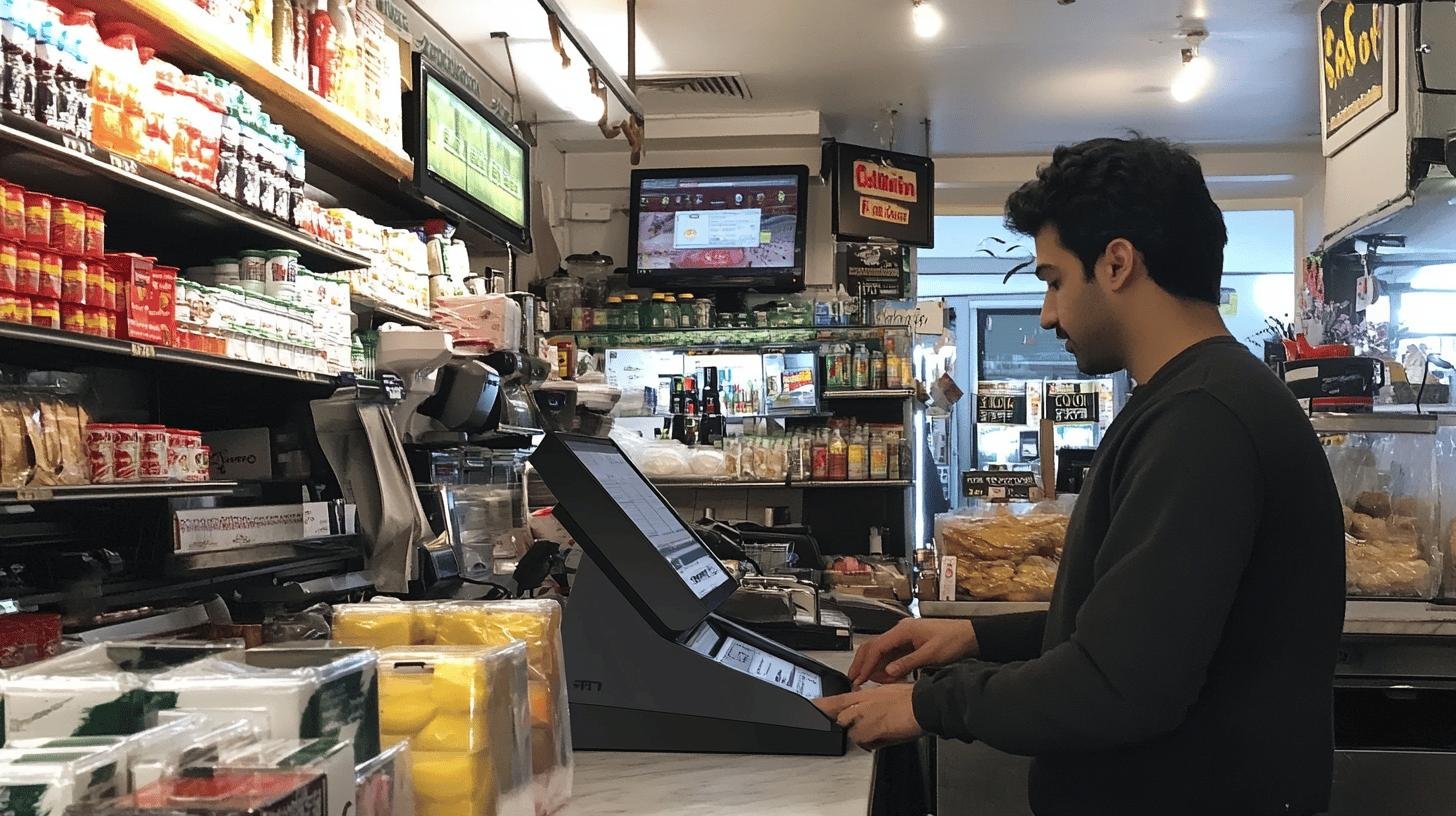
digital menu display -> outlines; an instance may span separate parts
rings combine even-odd
[[[581,462],[617,502],[641,533],[670,565],[697,598],[701,599],[731,579],[719,563],[696,538],[676,514],[616,450],[600,451],[572,446]]]
[[[787,660],[768,653],[731,637],[725,637],[714,659],[720,664],[792,691],[811,700],[822,696],[822,681],[819,676],[796,666]]]
[[[761,176],[688,177],[642,179],[638,201],[637,268],[641,270],[660,269],[707,270],[757,268],[785,269],[796,266],[796,247],[799,230],[799,197],[804,194],[795,175],[767,175]]]
[[[427,108],[427,171],[440,180],[517,227],[527,227],[526,186],[526,149],[504,133],[448,88],[425,73],[424,77]]]

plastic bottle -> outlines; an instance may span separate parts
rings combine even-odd
[[[57,68],[62,56],[58,41],[59,14],[47,13],[37,27],[34,58],[35,87],[34,94],[34,117],[38,122],[54,127],[59,127],[59,90],[57,82]],[[49,12],[55,12],[54,8],[46,7]]]
[[[886,358],[883,352],[877,349],[871,352],[870,363],[870,387],[876,389],[883,389],[887,387]]]
[[[814,434],[811,446],[811,479],[818,481],[827,480],[829,468],[828,433],[821,429]]]
[[[310,17],[308,58],[309,62],[309,89],[318,95],[327,98],[333,93],[334,72],[338,56],[338,45],[335,25],[330,15],[326,0],[318,0]]]
[[[357,114],[359,110],[362,65],[359,54],[359,44],[353,22],[352,5],[354,0],[328,0],[329,15],[335,29],[336,52],[331,90],[327,98],[349,111]]]
[[[847,449],[847,478],[852,481],[863,481],[868,479],[868,441],[864,429],[858,429],[851,434]]]
[[[834,429],[828,443],[828,468],[827,479],[833,481],[842,481],[848,477],[848,446],[838,429]]]
[[[856,389],[870,389],[870,359],[869,352],[863,344],[857,344],[854,348],[852,359],[851,374],[851,388]]]
[[[870,438],[869,461],[869,477],[873,480],[885,480],[889,478],[889,453],[885,436],[880,434],[872,434]]]

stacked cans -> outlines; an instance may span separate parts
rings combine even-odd
[[[103,336],[115,336],[116,284],[108,279],[104,261],[104,212],[81,202],[41,193],[0,179],[0,320],[24,323],[50,329],[63,329]]]
[[[87,426],[87,443],[91,466],[91,482],[99,484],[207,481],[210,473],[210,447],[202,443],[201,433],[194,430],[175,429],[156,424],[92,423]]]

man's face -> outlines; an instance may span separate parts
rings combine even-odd
[[[1036,235],[1036,275],[1048,286],[1040,316],[1041,327],[1054,330],[1066,343],[1067,350],[1075,356],[1079,370],[1088,375],[1099,375],[1113,373],[1125,367],[1117,338],[1116,323],[1099,279],[1088,280],[1081,260],[1063,245],[1055,227],[1048,225]]]

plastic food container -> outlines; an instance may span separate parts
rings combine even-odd
[[[24,241],[36,246],[48,247],[51,239],[52,209],[52,197],[42,193],[27,190],[24,194],[25,210],[25,226]]]
[[[106,281],[108,273],[104,263],[88,263],[85,268],[85,288],[84,303],[99,308],[115,308],[108,304],[108,298],[106,292]]]
[[[105,254],[105,211],[99,208],[87,206],[85,210],[85,221],[84,254],[91,258],[103,258]]]
[[[410,768],[409,742],[401,742],[382,750],[375,758],[357,766],[355,771],[356,811],[357,816],[413,816],[413,786]]]
[[[220,751],[215,761],[194,764],[189,770],[207,767],[215,771],[308,771],[323,774],[326,783],[328,816],[352,816],[355,812],[355,765],[349,741],[320,740],[272,739],[254,743],[230,746]]]
[[[1050,599],[1063,546],[1071,507],[1069,500],[1053,502],[992,503],[978,500],[958,512],[936,516],[934,528],[934,539],[939,556],[954,556],[956,560],[955,580],[957,600],[996,601],[1045,601]]]
[[[526,660],[524,644],[515,643],[501,647],[404,647],[380,652],[380,722],[383,739],[390,745],[410,740],[416,816],[533,816],[537,810],[531,786],[528,722],[525,700]]]
[[[167,430],[165,426],[154,424],[143,424],[138,427],[139,452],[138,467],[139,480],[143,482],[165,481],[167,477],[166,463],[167,459]]]
[[[64,303],[82,305],[86,303],[88,264],[84,257],[74,256],[67,256],[62,259],[60,300]]]
[[[102,803],[73,805],[66,816],[214,816],[327,816],[322,805],[326,798],[327,782],[322,774],[305,771],[260,771],[200,768],[165,777],[124,797]]]
[[[59,301],[55,299],[38,297],[32,299],[32,313],[31,324],[38,327],[60,330],[62,327]]]
[[[54,197],[52,201],[50,246],[58,252],[68,254],[82,254],[85,250],[85,241],[87,221],[85,205],[78,201]]]
[[[140,426],[136,424],[123,423],[112,425],[116,481],[122,483],[131,483],[139,481],[139,466],[141,442]]]
[[[145,729],[159,702],[142,691],[149,676],[215,655],[237,651],[241,643],[117,642],[88,646],[9,672],[5,682],[5,723],[7,740],[80,736],[132,735]]]
[[[62,302],[61,307],[61,318],[63,330],[80,334],[84,334],[86,330],[85,321],[85,307],[81,305]]]
[[[62,293],[62,261],[60,255],[52,252],[41,252],[40,257],[40,266],[35,295],[42,298],[59,300]]]
[[[90,479],[93,484],[110,484],[116,482],[115,459],[115,444],[112,425],[101,423],[88,424],[86,441],[90,462]]]
[[[17,250],[16,281],[15,291],[20,294],[27,295],[37,295],[40,286],[41,268],[41,254],[38,250],[22,247]]]
[[[363,649],[330,647],[306,648],[264,648],[195,663],[150,679],[148,691],[167,695],[175,709],[190,711],[217,711],[262,710],[270,737],[280,739],[343,739],[353,743],[356,763],[370,759],[380,751],[375,652]]]
[[[294,250],[282,249],[270,251],[266,258],[266,267],[265,290],[268,295],[276,297],[292,296],[296,285],[299,266],[300,253]]]
[[[268,276],[267,267],[268,256],[265,252],[254,250],[246,250],[241,252],[238,259],[239,267],[239,286],[248,292],[262,293],[265,289]]]
[[[0,800],[6,803],[6,814],[44,816],[60,816],[70,806],[104,801],[125,792],[126,772],[125,755],[117,744],[104,744],[85,747],[7,748],[0,751]]]
[[[25,192],[23,186],[6,182],[0,182],[0,237],[15,240],[26,240],[25,218]]]
[[[15,292],[17,285],[18,246],[14,243],[7,241],[0,241],[0,292]]]

